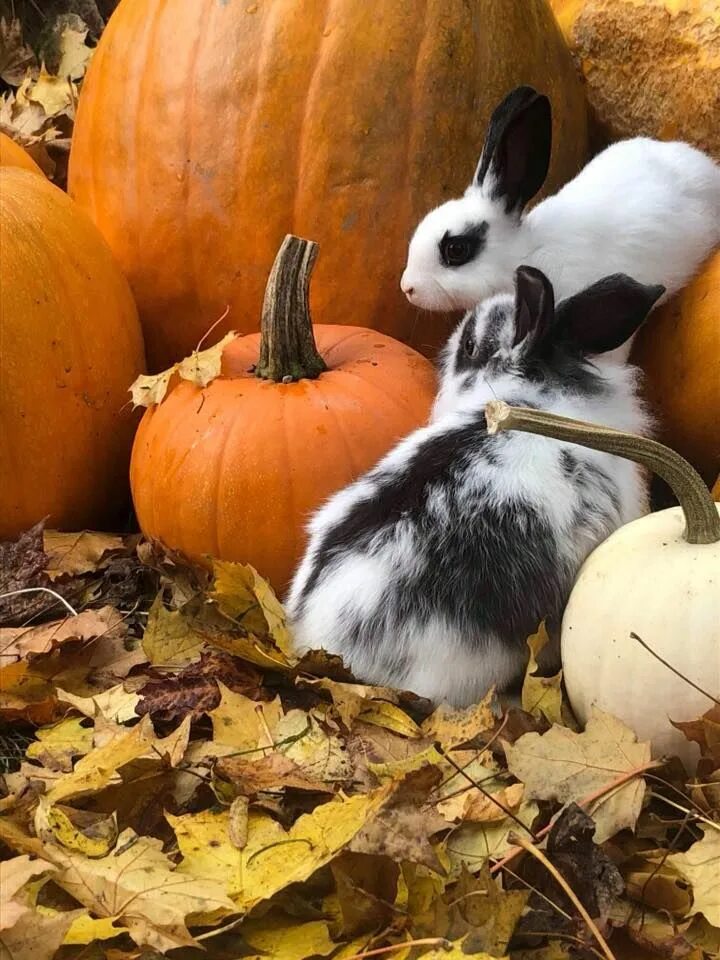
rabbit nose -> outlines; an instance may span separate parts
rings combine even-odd
[[[415,293],[415,289],[411,281],[403,274],[400,284],[402,292],[407,296],[410,297]]]

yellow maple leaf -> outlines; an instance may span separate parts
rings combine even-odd
[[[276,916],[271,914],[260,919],[244,921],[242,928],[242,937],[244,942],[261,957],[272,958],[272,960],[305,960],[309,957],[323,957],[337,950],[338,944],[330,938],[327,921],[318,920],[302,923],[294,922],[286,916]],[[256,960],[252,955],[246,960]]]
[[[70,771],[72,758],[87,754],[93,748],[93,727],[87,724],[87,720],[83,718],[68,717],[53,725],[42,727],[35,731],[36,741],[30,744],[26,751],[26,756],[54,769],[65,771]]]
[[[218,342],[211,347],[201,350],[197,350],[179,363],[177,367],[180,377],[202,388],[220,375],[222,362],[222,355],[225,348],[237,338],[237,332],[231,331]]]
[[[56,689],[57,698],[61,701],[71,704],[78,712],[91,719],[100,716],[104,719],[118,723],[124,723],[137,718],[136,707],[140,700],[138,694],[128,689],[121,683],[99,694],[89,697],[77,696],[58,687]]]
[[[23,915],[31,909],[29,905],[14,898],[29,881],[45,873],[54,872],[55,868],[51,863],[41,859],[31,860],[26,854],[0,862],[0,931],[13,927]]]
[[[160,404],[165,397],[171,378],[176,370],[176,365],[158,374],[150,375],[140,374],[129,388],[134,408],[141,407],[147,407]]]
[[[234,692],[218,681],[221,698],[219,705],[209,713],[213,726],[213,738],[216,743],[236,747],[241,751],[248,751],[272,748],[275,740],[274,733],[284,714],[279,696],[270,702],[254,701],[240,693]]]
[[[199,659],[205,643],[205,637],[196,630],[189,619],[180,611],[167,609],[163,603],[162,596],[158,595],[150,608],[142,642],[143,648],[152,664],[170,666],[184,665]]]
[[[121,538],[112,534],[90,531],[84,531],[77,533],[68,533],[46,530],[42,532],[44,550],[50,559],[45,571],[51,580],[65,574],[80,575],[97,570],[103,558],[109,551],[122,549],[124,545]]]
[[[215,560],[213,565],[214,577],[214,587],[211,595],[217,602],[222,612],[237,621],[251,633],[269,635],[288,662],[295,659],[285,612],[269,583],[249,564]]]
[[[537,717],[543,716],[551,723],[562,724],[562,671],[550,677],[537,676],[538,665],[537,657],[550,642],[544,621],[536,633],[530,636],[527,641],[530,653],[522,688],[521,701],[523,710]]]
[[[693,902],[692,913],[701,913],[711,925],[720,929],[720,832],[716,825],[703,827],[703,836],[684,852],[671,854],[666,860],[677,869],[692,886]]]

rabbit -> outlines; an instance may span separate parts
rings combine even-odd
[[[615,143],[596,156],[571,182],[523,215],[525,206],[543,185],[549,168],[552,136],[551,106],[548,98],[526,85],[511,91],[493,112],[482,154],[472,182],[461,199],[452,199],[426,214],[411,239],[400,287],[411,304],[429,311],[467,310],[491,295],[511,289],[513,272],[522,263],[541,269],[552,281],[558,301],[567,298],[605,276],[621,271],[643,284],[663,284],[667,297],[685,285],[720,241],[720,166],[702,152],[683,142],[663,142],[641,137]],[[630,341],[618,350],[615,357],[624,362],[630,351]]]
[[[526,639],[544,617],[557,623],[581,562],[593,548],[619,526],[647,512],[647,491],[643,471],[631,462],[574,445],[520,433],[488,436],[484,413],[486,402],[496,398],[645,434],[652,426],[638,391],[638,370],[601,358],[632,335],[663,292],[662,286],[644,286],[625,276],[608,277],[554,307],[553,286],[540,271],[523,265],[516,273],[515,293],[492,297],[463,318],[445,350],[435,420],[407,436],[370,471],[331,498],[310,520],[307,549],[291,583],[286,605],[298,653],[317,647],[339,655],[363,681],[409,689],[424,697],[461,706],[474,702],[494,684],[499,691],[511,689],[527,661]],[[547,663],[557,663],[557,642]]]

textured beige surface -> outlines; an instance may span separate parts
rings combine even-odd
[[[641,134],[666,139],[683,139],[709,152],[720,160],[720,0],[554,0],[553,9],[587,81],[588,99],[599,124],[612,140]]]

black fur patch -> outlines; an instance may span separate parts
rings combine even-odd
[[[485,328],[482,339],[479,343],[474,341],[474,332],[476,327],[477,319],[474,312],[468,316],[459,342],[459,346],[455,361],[455,372],[461,374],[465,372],[476,371],[485,367],[499,346],[499,336],[502,329],[507,320],[507,315],[500,306],[495,306],[489,312],[485,322]]]
[[[485,221],[474,224],[466,224],[464,230],[458,234],[450,234],[447,230],[439,242],[440,259],[445,266],[450,268],[462,266],[474,260],[485,245],[489,224]]]
[[[504,200],[506,212],[520,211],[539,190],[547,176],[552,148],[552,121],[549,100],[529,86],[520,86],[509,93],[495,109],[491,117],[482,154],[475,176],[475,184],[482,185],[490,171],[494,179],[491,199]]]
[[[558,547],[552,527],[533,507],[520,502],[501,510],[489,503],[482,488],[473,492],[467,488],[468,474],[478,460],[487,460],[487,449],[497,438],[487,436],[484,417],[479,415],[469,423],[424,441],[402,473],[375,474],[376,489],[372,497],[355,505],[343,521],[327,532],[320,545],[304,594],[312,590],[323,570],[340,552],[373,551],[373,538],[379,544],[394,536],[397,523],[409,525],[423,559],[419,571],[390,582],[379,613],[400,631],[409,620],[442,617],[457,625],[480,654],[489,634],[519,648],[544,616],[559,616],[570,588],[572,571],[565,570],[558,558]],[[371,644],[383,631],[378,623],[352,616],[347,633],[353,645]],[[444,495],[442,518],[436,514],[432,494],[441,489]]]

